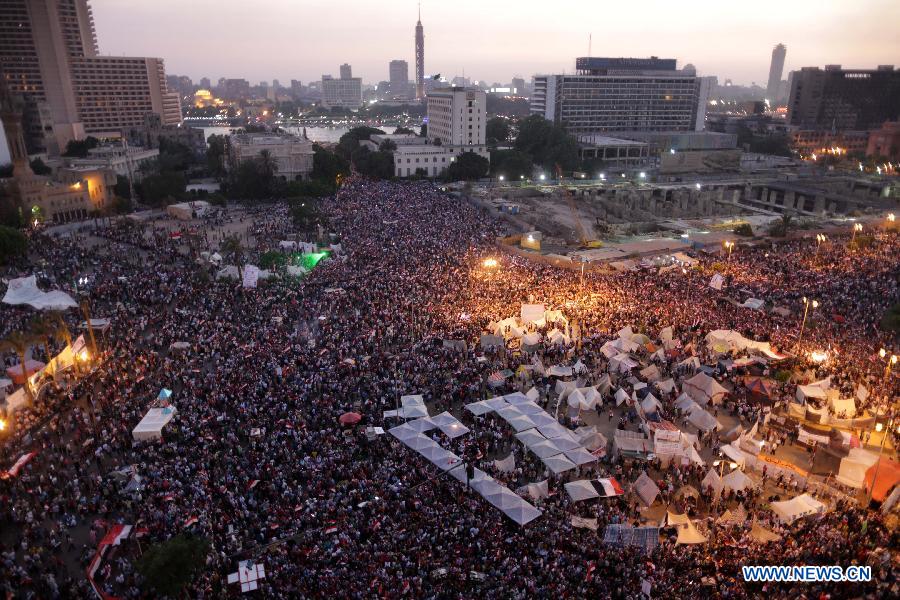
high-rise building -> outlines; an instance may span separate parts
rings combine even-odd
[[[389,90],[392,96],[406,97],[408,93],[409,82],[408,65],[407,61],[401,60],[392,60],[389,64]]]
[[[84,138],[88,134],[100,135],[131,121],[142,122],[145,111],[160,114],[167,123],[176,124],[182,122],[177,94],[168,91],[162,59],[109,57],[99,55],[92,13],[87,0],[5,0],[0,7],[0,68],[5,74],[11,93],[26,95],[39,106],[46,104],[52,119],[52,151],[59,151],[71,140]]]
[[[707,103],[714,78],[698,77],[693,72],[676,69],[676,59],[647,58],[614,58],[582,57],[576,59],[576,75],[543,75],[534,77],[534,88],[530,101],[530,111],[562,125],[574,136],[604,132],[699,131],[704,129]]]
[[[302,81],[292,79],[290,82],[290,92],[292,97],[296,100],[302,95],[303,91]]]
[[[340,67],[341,78],[336,79],[326,75],[322,76],[322,107],[329,109],[335,107],[358,109],[362,104],[362,87],[361,78],[352,77],[351,66],[343,63]]]
[[[514,77],[511,82],[511,87],[514,94],[518,96],[522,96],[526,94],[525,86],[525,82],[523,78],[519,77]]]
[[[786,56],[786,47],[782,44],[777,44],[773,49],[772,53],[766,93],[766,97],[772,105],[780,98],[779,90]]]
[[[221,89],[218,93],[224,98],[230,100],[245,100],[250,98],[251,94],[249,80],[238,78],[231,78],[220,80],[220,85]]]
[[[822,69],[815,67],[805,67],[794,73],[788,104],[788,124],[809,130],[866,130],[880,127],[886,121],[896,121],[900,115],[900,71],[891,65],[883,65],[873,69],[843,69],[838,65],[830,65]]]
[[[486,142],[486,93],[480,90],[453,87],[433,90],[427,97],[428,137],[429,141],[451,146],[468,146],[483,147]]]
[[[202,89],[210,90],[211,88],[211,82],[210,78],[206,77],[200,78],[199,87]]]
[[[421,11],[419,7],[419,14],[417,23],[415,29],[415,51],[416,99],[421,100],[425,98],[424,71],[424,33],[421,21]]]

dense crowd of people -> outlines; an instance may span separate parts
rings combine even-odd
[[[700,519],[711,540],[703,545],[677,547],[668,535],[652,553],[601,543],[606,524],[642,524],[642,507],[632,494],[573,506],[561,486],[576,475],[549,476],[538,461],[518,450],[519,470],[503,475],[491,465],[515,446],[509,427],[491,416],[475,420],[462,407],[491,393],[485,383],[493,372],[531,364],[531,356],[505,348],[481,349],[478,342],[491,323],[518,313],[522,302],[536,301],[563,312],[580,333],[570,346],[543,346],[536,352],[547,365],[579,358],[593,376],[607,370],[601,346],[626,324],[653,337],[669,326],[685,351],[709,361],[701,337],[712,329],[731,329],[801,357],[825,349],[830,357],[809,376],[830,375],[835,387],[851,397],[860,382],[872,392],[857,410],[892,414],[898,389],[876,353],[895,342],[877,320],[899,298],[897,233],[878,232],[870,246],[850,252],[838,241],[814,255],[805,241],[736,250],[729,260],[704,256],[699,268],[681,272],[579,273],[496,253],[500,225],[487,213],[426,183],[401,184],[353,179],[320,206],[327,228],[340,236],[342,248],[304,277],[267,280],[254,289],[223,279],[160,225],[111,224],[92,231],[32,239],[32,257],[10,277],[38,271],[42,286],[66,289],[85,273],[92,312],[113,322],[91,372],[52,383],[37,402],[10,415],[10,430],[0,442],[0,465],[6,468],[25,452],[38,452],[16,476],[0,481],[0,584],[12,597],[91,597],[84,570],[111,523],[131,523],[144,549],[183,532],[208,539],[211,553],[187,590],[189,597],[210,598],[240,591],[225,580],[246,557],[266,565],[260,588],[267,597],[639,597],[644,584],[660,599],[706,593],[729,597],[886,597],[896,593],[897,536],[878,511],[837,499],[826,514],[783,525],[767,510],[772,488],[727,495],[720,507],[744,507],[747,518],[734,526],[716,525],[711,494],[699,484],[709,467],[634,463],[610,455],[577,475],[614,476],[629,484],[647,469],[663,491],[663,501]],[[549,478],[552,495],[536,502],[544,514],[523,528],[388,435],[366,435],[366,426],[392,427],[400,421],[383,417],[406,394],[423,394],[432,415],[448,409],[474,431],[453,441],[428,433],[512,487]],[[750,584],[739,575],[741,564],[869,564],[874,580],[866,584]],[[293,231],[287,210],[273,207],[205,223],[210,229],[242,221],[247,225],[243,260],[251,264]],[[116,550],[94,579],[109,593],[133,599],[151,593],[135,566],[137,552]],[[157,441],[135,442],[131,432],[164,387],[178,412]],[[526,382],[515,376],[492,392],[499,394],[535,385],[546,410],[571,426],[546,377]],[[722,301],[724,294],[707,286],[713,269],[725,276],[727,291],[764,300],[789,311],[755,311]],[[748,425],[761,417],[761,403],[734,386],[729,411]],[[607,400],[597,412],[626,428],[638,427],[634,409]],[[796,345],[804,295],[821,302],[800,345]],[[3,333],[27,326],[30,309],[4,307]],[[783,535],[782,543],[760,544],[749,536],[752,521]],[[675,493],[686,485],[697,486],[701,497],[689,504]],[[128,491],[116,475],[124,471],[140,475],[139,485]],[[350,410],[364,417],[359,427],[345,427],[338,418]],[[676,420],[675,393],[661,398],[664,413]],[[597,519],[597,530],[573,526],[571,516]],[[683,377],[675,363],[658,362],[664,376]],[[203,241],[216,248],[225,235],[203,232]],[[793,395],[791,382],[780,385],[776,403]],[[466,352],[443,344],[442,340],[465,340]],[[719,443],[714,433],[697,441],[709,448]],[[800,490],[780,480],[784,499]],[[488,256],[499,257],[496,270],[482,266]],[[82,320],[74,312],[68,316],[73,330]]]

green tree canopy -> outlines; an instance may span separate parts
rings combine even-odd
[[[339,174],[345,174],[349,172],[349,164],[347,160],[328,150],[317,144],[313,144],[313,148],[314,152],[312,178],[334,184]]]
[[[467,181],[476,180],[487,175],[490,165],[489,161],[485,158],[473,152],[462,152],[450,165],[446,171],[446,180],[453,181],[465,180]]]
[[[538,115],[531,115],[519,123],[519,130],[515,143],[515,148],[532,156],[534,162],[542,166],[546,169],[552,171],[558,166],[564,170],[575,170],[579,165],[578,142],[566,132],[564,128],[549,121]]]
[[[208,145],[206,153],[206,164],[207,170],[212,176],[219,177],[225,174],[226,137],[222,135],[211,135],[207,141]]]
[[[491,152],[491,171],[495,177],[502,175],[506,181],[518,181],[522,178],[531,178],[534,166],[530,156],[517,150],[495,150]]]
[[[510,136],[510,127],[507,119],[500,117],[493,117],[488,120],[486,124],[486,139],[487,143],[494,146],[506,143]]]
[[[183,173],[170,171],[147,174],[140,182],[139,191],[142,201],[152,206],[159,206],[170,203],[169,200],[178,200],[184,196],[186,188],[186,179]]]
[[[8,226],[0,225],[0,264],[6,264],[16,258],[25,256],[27,249],[27,239],[23,233],[19,230]]]
[[[68,142],[63,156],[70,157],[86,158],[89,154],[89,150],[97,147],[100,145],[100,141],[96,137],[89,136],[82,140],[71,140]]]
[[[204,567],[209,549],[209,542],[205,539],[181,534],[149,548],[138,561],[137,567],[149,586],[159,594],[175,598],[189,585],[196,573]]]

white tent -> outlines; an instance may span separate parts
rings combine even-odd
[[[207,213],[211,207],[209,203],[201,200],[173,204],[166,207],[166,211],[169,216],[181,220],[189,220],[201,217]]]
[[[552,329],[547,335],[547,340],[549,344],[554,345],[567,345],[570,341],[569,337],[558,329]]]
[[[465,408],[475,416],[480,416],[487,413],[492,412],[494,409],[489,406],[482,401],[478,401],[466,405]]]
[[[542,339],[540,333],[535,332],[526,334],[522,338],[522,349],[528,351],[532,351],[538,347]]]
[[[156,439],[161,438],[163,427],[173,418],[177,411],[174,406],[168,406],[159,408],[151,408],[132,431],[133,439],[137,441]]]
[[[688,414],[692,411],[694,407],[700,407],[689,395],[684,392],[682,392],[676,400],[676,407],[684,412]]]
[[[620,387],[616,392],[614,397],[615,397],[617,407],[622,404],[622,403],[629,399],[629,395]]]
[[[501,511],[508,517],[519,525],[525,525],[540,516],[543,512],[523,500],[519,499],[519,502],[512,506],[505,508],[501,508]]]
[[[61,291],[44,292],[38,289],[35,275],[10,280],[2,302],[11,305],[20,305],[25,304],[39,310],[63,310],[79,306],[77,302],[69,295]]]
[[[610,359],[609,367],[610,372],[614,372],[627,373],[638,366],[638,363],[633,360],[628,354],[619,354]]]
[[[575,389],[582,395],[581,408],[584,410],[590,410],[595,408],[598,403],[602,402],[602,396],[596,387],[590,386],[592,387],[585,387]],[[571,407],[571,400],[570,405]]]
[[[862,448],[851,448],[847,456],[842,459],[840,464],[839,471],[836,477],[837,481],[843,484],[860,490],[864,484],[866,471],[878,461],[878,455]]]
[[[660,391],[667,394],[671,392],[675,389],[675,383],[672,378],[662,381],[657,381],[656,386]]]
[[[570,498],[574,502],[599,498],[600,495],[589,480],[580,480],[564,484],[564,487]]]
[[[692,368],[695,370],[700,368],[701,363],[698,357],[694,356],[691,356],[686,359],[679,362],[678,365],[687,367]]]
[[[573,376],[573,368],[571,367],[559,365],[554,365],[549,368],[548,373],[551,376],[562,377]]]
[[[742,491],[749,487],[755,488],[757,485],[749,476],[740,469],[736,469],[722,478],[722,483],[725,490],[731,489],[737,492]]]
[[[544,459],[553,456],[557,456],[563,452],[554,444],[552,440],[545,439],[544,440],[529,446],[529,450],[535,454],[540,458]]]
[[[515,437],[521,441],[525,445],[529,447],[547,440],[537,429],[532,428],[532,429],[522,431],[515,434]]]
[[[711,401],[715,404],[719,404],[724,396],[728,393],[728,390],[722,386],[711,377],[705,373],[700,372],[683,383],[683,390],[701,404],[705,404]]]
[[[648,506],[652,505],[660,491],[658,487],[648,475],[644,472],[642,472],[638,479],[634,482],[633,487],[635,492],[642,501]]]
[[[838,397],[832,397],[830,400],[832,414],[841,418],[852,418],[857,414],[855,402],[852,398],[846,399],[841,399]]]
[[[579,447],[564,451],[565,457],[573,463],[579,466],[597,461],[597,457],[580,446]]]
[[[689,544],[701,544],[707,542],[707,538],[699,532],[690,520],[686,524],[678,528],[678,531],[676,545]]]
[[[644,413],[648,414],[656,412],[661,408],[661,404],[659,402],[652,394],[648,394],[641,402],[641,407]]]
[[[709,413],[698,406],[697,408],[691,411],[688,418],[691,423],[699,429],[703,431],[710,431],[720,426],[720,423]]]
[[[757,352],[774,359],[782,359],[786,357],[779,354],[772,349],[769,343],[765,342],[759,342],[746,338],[737,332],[732,330],[714,330],[707,334],[705,338],[710,348],[717,353],[724,353],[730,351],[752,351]]]
[[[493,334],[502,337],[506,339],[523,337],[524,333],[518,328],[518,323],[516,318],[511,317],[499,321],[494,327]]]
[[[808,494],[803,494],[787,501],[777,502],[771,502],[772,510],[781,521],[787,524],[792,523],[799,518],[810,515],[824,513],[826,508],[824,504],[820,502]]]
[[[216,280],[226,279],[230,279],[237,280],[240,278],[239,274],[239,270],[237,266],[233,265],[227,265],[216,273]]]
[[[763,300],[755,298],[749,298],[740,306],[754,310],[762,310],[765,304]]]
[[[651,364],[651,365],[641,370],[640,374],[645,380],[649,382],[653,382],[657,381],[661,378],[661,374],[657,366]]]
[[[806,403],[811,398],[822,400],[827,400],[828,396],[827,389],[817,385],[817,383],[806,385],[798,385],[795,396],[800,403]]]
[[[563,455],[557,455],[544,458],[542,458],[542,461],[551,472],[558,474],[575,468],[577,465]]]
[[[717,497],[724,490],[724,484],[718,473],[713,469],[710,470],[701,482],[702,489],[711,488]]]
[[[660,331],[659,338],[662,342],[669,342],[673,341],[673,328],[670,326],[664,328]]]
[[[581,445],[591,451],[607,447],[607,440],[603,434],[596,430],[596,428],[592,426],[584,426],[575,431],[576,438]]]
[[[619,354],[619,350],[616,346],[612,341],[608,341],[601,346],[600,351],[608,359],[610,359],[616,355]]]

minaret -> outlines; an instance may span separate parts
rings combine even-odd
[[[424,83],[424,36],[423,27],[421,21],[421,6],[419,3],[419,10],[418,21],[415,28],[415,57],[416,79],[416,98],[421,101],[425,96]]]

